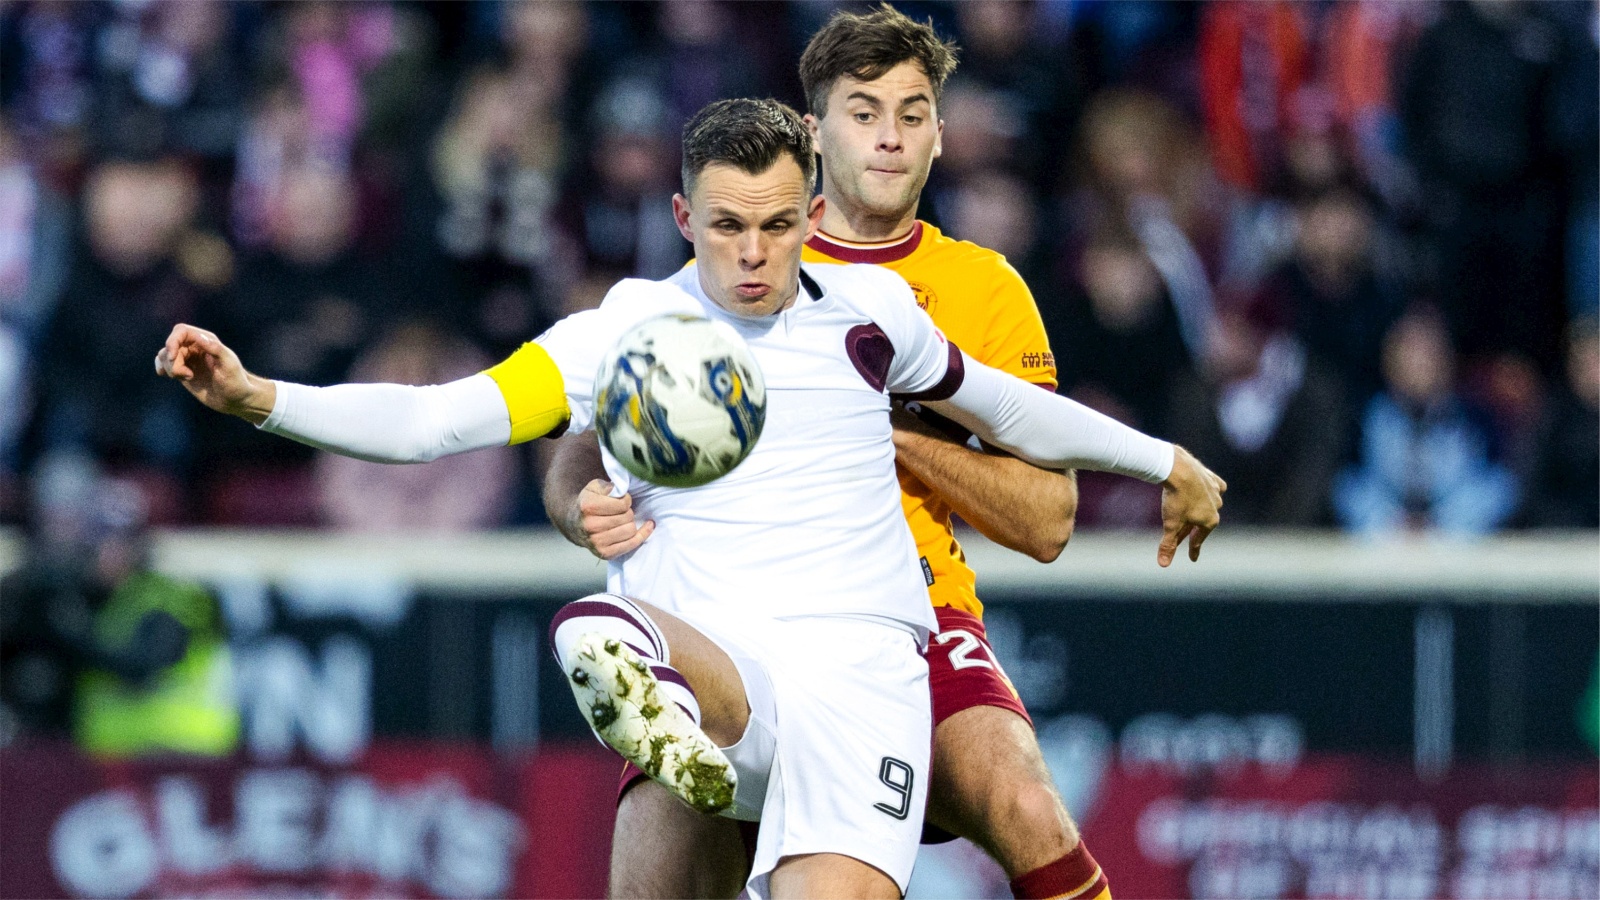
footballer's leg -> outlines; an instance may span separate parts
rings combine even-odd
[[[1091,898],[1110,897],[1106,879],[1085,847],[1055,787],[1030,724],[1010,710],[992,706],[975,706],[956,713],[936,727],[928,821],[939,828],[974,841],[999,863],[1012,881],[1013,893],[1020,898]]]
[[[611,854],[609,892],[611,898],[639,898],[647,900],[690,897],[709,898],[735,898],[743,888],[749,871],[749,858],[738,821],[694,812],[658,783],[642,778],[628,788],[619,801]]]
[[[733,768],[720,748],[737,742],[749,719],[749,708],[738,669],[724,651],[697,629],[660,610],[615,594],[597,594],[565,605],[553,618],[550,631],[552,646],[581,710],[598,737],[697,810],[714,814],[733,805],[737,779]]]
[[[1029,718],[988,646],[981,621],[964,611],[943,607],[937,610],[941,629],[928,648],[935,718],[934,749],[927,820],[933,827],[968,839],[985,850],[1005,870],[1017,898],[1070,898],[1109,900],[1108,880],[1084,845],[1047,769]]]

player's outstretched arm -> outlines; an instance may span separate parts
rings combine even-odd
[[[233,352],[205,330],[179,324],[156,357],[157,373],[180,380],[190,392],[212,409],[246,418],[265,430],[330,452],[375,462],[394,463],[424,462],[446,455],[497,446],[542,435],[565,420],[566,406],[559,375],[543,356],[550,374],[540,379],[519,377],[528,366],[516,362],[545,352],[532,344],[495,369],[442,385],[354,384],[314,387],[267,380],[248,373]],[[497,377],[512,385],[504,389]]]
[[[1167,566],[1183,538],[1190,538],[1190,559],[1198,559],[1199,546],[1219,522],[1225,482],[1185,451],[1169,443],[1152,438],[1064,397],[1042,391],[1018,379],[963,356],[963,373],[960,384],[948,398],[927,405],[995,445],[1037,465],[1054,469],[1076,468],[1112,472],[1163,485],[1164,538],[1158,553],[1158,563]]]
[[[1041,469],[1015,457],[979,452],[953,439],[904,409],[896,408],[891,415],[898,462],[935,489],[957,514],[990,540],[1042,562],[1051,562],[1059,556],[1072,535],[1078,500],[1075,474]]]
[[[558,531],[572,543],[586,549],[603,560],[615,559],[637,548],[654,532],[654,521],[638,523],[633,512],[631,495],[612,496],[613,485],[606,478],[597,435],[591,432],[562,437],[557,442],[544,484],[544,501],[547,514]]]

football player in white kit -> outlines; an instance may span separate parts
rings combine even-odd
[[[753,897],[901,897],[918,850],[932,732],[926,665],[918,652],[935,624],[899,500],[889,419],[890,395],[919,400],[994,444],[1041,466],[1111,471],[1166,484],[1182,496],[1194,548],[1217,523],[1222,481],[1188,455],[1055,395],[973,362],[941,337],[899,276],[872,266],[800,266],[801,246],[820,224],[824,200],[815,195],[812,139],[798,113],[774,101],[713,102],[684,127],[684,193],[672,201],[680,230],[694,243],[698,265],[661,282],[626,280],[614,287],[598,310],[575,314],[486,373],[431,387],[372,384],[307,387],[255,377],[213,333],[178,324],[155,360],[158,373],[179,379],[205,405],[310,445],[377,462],[414,462],[593,426],[595,370],[618,336],[645,318],[686,312],[726,323],[743,336],[765,377],[768,408],[762,438],[739,468],[704,488],[672,489],[636,482],[611,458],[606,469],[658,526],[653,540],[608,568],[608,593],[578,600],[559,611],[551,629],[557,655],[596,734],[693,806],[761,824],[748,887]]]

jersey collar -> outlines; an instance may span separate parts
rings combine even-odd
[[[803,265],[799,268],[799,276],[800,288],[802,292],[808,294],[813,302],[822,300],[825,291],[821,286],[805,269]]]
[[[827,235],[819,230],[807,243],[808,247],[831,258],[850,263],[883,264],[899,261],[909,256],[918,248],[925,229],[921,220],[915,220],[912,228],[906,236],[891,241],[867,244],[845,242]]]

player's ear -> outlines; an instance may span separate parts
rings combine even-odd
[[[933,158],[937,158],[941,156],[942,152],[942,135],[944,126],[944,122],[941,118],[937,120],[936,138],[932,154]]]
[[[819,229],[825,210],[826,202],[824,196],[818,192],[811,200],[807,212],[807,226],[806,239],[809,240]]]
[[[814,143],[820,139],[819,130],[819,120],[817,116],[808,113],[803,116],[803,120],[806,125]]]
[[[689,223],[690,211],[690,202],[683,194],[675,194],[672,199],[672,203],[674,218],[681,235],[690,242],[694,241],[693,233]]]

